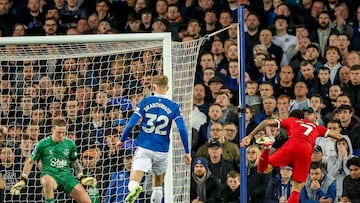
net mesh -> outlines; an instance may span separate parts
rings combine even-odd
[[[68,124],[68,137],[76,142],[80,161],[83,166],[85,175],[97,177],[98,186],[86,188],[93,202],[114,202],[123,198],[127,193],[127,178],[126,173],[122,173],[129,165],[126,158],[129,150],[134,150],[133,139],[127,140],[122,150],[115,149],[115,144],[133,110],[141,99],[152,94],[151,79],[154,75],[172,73],[171,79],[172,83],[171,88],[173,100],[181,104],[186,123],[189,129],[189,114],[192,109],[192,94],[194,75],[200,40],[180,43],[173,42],[171,46],[172,58],[172,67],[163,67],[163,46],[162,41],[147,41],[110,42],[102,43],[64,43],[50,44],[46,43],[15,45],[5,45],[0,47],[1,61],[1,125],[8,127],[9,133],[1,138],[1,169],[5,183],[5,202],[34,202],[43,201],[42,188],[40,184],[41,163],[35,164],[30,174],[28,183],[19,196],[10,196],[10,187],[16,183],[21,175],[24,161],[28,157],[34,143],[51,133],[51,123],[54,118],[61,118],[66,120]],[[184,164],[184,150],[176,128],[174,128],[172,137],[171,166],[169,170],[171,187],[166,187],[165,192],[174,195],[165,202],[189,202],[190,168]],[[151,177],[148,173],[143,180],[144,191],[140,198],[139,202],[150,202],[151,188]],[[62,192],[56,192],[56,202],[70,202],[73,201]],[[138,128],[134,129],[131,138],[137,137]]]

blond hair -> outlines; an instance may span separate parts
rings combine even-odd
[[[152,82],[153,80],[153,84],[158,86],[161,87],[167,87],[168,83],[168,77],[164,75],[156,75],[155,77],[154,75]]]

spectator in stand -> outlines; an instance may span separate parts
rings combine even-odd
[[[78,7],[78,0],[67,0],[67,4],[65,4],[63,8],[59,11],[62,20],[61,22],[62,24],[60,25],[68,28],[72,27],[75,28],[76,26],[77,21],[82,18],[88,18],[88,15],[86,10]]]
[[[299,109],[301,110],[306,107],[310,106],[310,101],[307,96],[308,92],[308,89],[305,83],[301,81],[299,81],[295,83],[294,90],[295,99],[292,102],[290,108],[290,110]]]
[[[166,22],[164,18],[158,17],[156,18],[155,18],[153,22],[151,28],[152,26],[152,32],[154,33],[165,32],[167,27],[166,26]],[[161,0],[160,2],[162,2]]]
[[[329,68],[330,70],[330,76],[331,84],[338,84],[340,83],[339,78],[339,70],[341,66],[340,62],[341,52],[340,54],[340,49],[337,47],[330,46],[326,48],[325,52],[325,56],[326,62],[324,65],[324,66]]]
[[[267,186],[265,196],[265,202],[268,203],[286,203],[292,189],[292,185],[291,181],[292,173],[293,168],[290,166],[282,166],[284,167],[280,167],[280,169],[279,173],[276,173],[274,177],[270,180],[268,185]]]
[[[199,109],[202,112],[206,115],[207,115],[209,110],[210,104],[205,98],[206,94],[205,92],[205,88],[204,84],[195,84],[194,86],[193,101],[194,105],[196,105]]]
[[[354,65],[359,65],[360,63],[360,53],[357,51],[353,51],[349,52],[349,53],[346,59],[346,64],[349,68],[350,67]]]
[[[356,9],[356,14],[353,20],[353,24],[352,27],[354,32],[353,33],[353,38],[352,36],[351,41],[350,46],[352,51],[353,50],[360,51],[360,37],[359,39],[360,33],[360,4]]]
[[[153,19],[153,15],[150,9],[151,8],[146,7],[144,8],[140,10],[139,9],[139,13],[141,20],[141,30],[143,30],[145,32],[151,32],[151,24]]]
[[[219,180],[213,175],[209,169],[208,164],[208,163],[205,158],[201,157],[199,157],[194,160],[193,165],[193,171],[191,176],[190,195],[190,199],[192,203],[211,202],[219,202],[221,194],[221,185]]]
[[[226,179],[227,179],[225,184],[223,184],[223,188],[221,194],[221,201],[225,203],[240,203],[240,176],[239,172],[233,170],[233,171],[228,172]]]
[[[21,14],[20,18],[20,22],[25,25],[27,29],[27,33],[32,35],[37,34],[42,31],[41,30],[43,25],[44,25],[45,17],[44,13],[42,11],[42,5],[40,0],[28,0],[27,5],[27,9]]]
[[[306,84],[308,91],[307,95],[309,98],[312,94],[316,93],[319,93],[319,88],[318,77],[316,73],[316,71],[314,67],[310,62],[311,61],[303,60],[300,65],[301,81],[302,81]]]
[[[252,108],[254,117],[255,117],[261,112],[262,106],[262,99],[260,95],[258,94],[259,84],[255,81],[250,81],[246,83],[246,88],[245,103],[251,107]]]
[[[360,64],[358,64],[350,67],[350,82],[346,85],[343,88],[344,94],[350,95],[349,96],[350,98],[353,106],[357,115],[360,115]]]
[[[26,29],[25,25],[20,23],[16,23],[13,27],[12,32],[12,36],[25,36],[26,34]]]
[[[259,80],[262,74],[262,67],[264,64],[264,59],[270,57],[268,52],[265,46],[261,45],[262,44],[258,44],[253,47],[253,52],[250,57],[249,60],[251,60],[247,62],[246,72],[248,72],[251,79],[256,81]]]
[[[353,30],[352,26],[349,21],[350,21],[349,14],[349,8],[347,4],[345,3],[340,3],[340,2],[336,5],[335,9],[335,13],[334,11],[335,20],[334,23],[335,27],[339,33],[344,34],[350,39],[352,38],[353,34]]]
[[[333,176],[336,180],[336,185],[337,191],[336,189],[337,198],[335,199],[340,199],[341,196],[343,191],[343,181],[345,177],[346,176],[350,174],[350,171],[346,168],[346,164],[348,160],[352,157],[353,157],[352,153],[352,148],[351,143],[349,137],[345,135],[342,140],[336,140],[335,144],[335,148],[336,154],[329,157],[327,163],[328,161],[328,165],[327,170],[329,175]]]
[[[229,122],[227,122],[223,124],[224,130],[224,135],[227,140],[236,144],[239,145],[239,139],[238,130],[237,130],[238,128],[236,124]]]
[[[336,144],[334,140],[330,138],[318,137],[316,140],[316,145],[320,146],[322,149],[324,153],[323,154],[323,158],[324,160],[328,160],[330,156],[334,156],[337,155],[337,152],[335,148],[336,147],[335,144]],[[326,126],[329,130],[332,130],[340,133],[341,131],[341,124],[339,121],[335,120],[329,120]]]
[[[17,121],[20,125],[25,126],[29,124],[31,115],[31,110],[33,105],[33,101],[30,95],[25,95],[20,98],[20,103],[17,108],[15,117],[17,118]],[[0,91],[3,92],[4,90]]]
[[[222,86],[223,86],[223,82],[221,78],[217,76],[214,76],[209,80],[208,85],[210,90],[210,94],[208,96],[207,94],[206,100],[211,102],[211,103],[215,102],[217,94],[219,93]]]
[[[156,1],[155,10],[156,14],[155,17],[157,18],[159,17],[163,19],[166,19],[167,15],[167,11],[168,7],[169,4],[167,0],[158,0]]]
[[[286,53],[285,53],[287,56],[287,60],[289,61],[289,65],[290,65],[293,67],[300,67],[300,62],[305,59],[306,47],[311,43],[309,38],[308,37],[304,37],[298,38],[297,36],[296,44],[289,47]],[[297,30],[300,29],[304,29],[302,28],[297,28]]]
[[[120,24],[116,19],[114,15],[110,12],[110,3],[106,0],[99,0],[96,2],[96,6],[95,8],[96,12],[95,12],[98,16],[100,20],[106,19],[110,24],[111,27],[117,30],[120,30],[121,28]]]
[[[210,68],[216,71],[215,66],[214,58],[213,54],[209,52],[204,52],[206,53],[202,53],[200,56],[199,66],[197,66],[195,74],[195,84],[199,83],[203,83],[204,81],[203,75],[205,71],[205,69]],[[205,83],[205,85],[209,85],[207,84]]]
[[[225,184],[227,177],[227,173],[234,169],[233,165],[230,161],[226,160],[222,157],[223,151],[222,145],[223,144],[218,141],[211,141],[209,145],[208,150],[208,154],[207,158],[209,165],[209,169],[215,177],[219,179],[221,184]]]
[[[260,88],[260,95],[263,101],[266,97],[273,96],[274,94],[274,89],[271,83],[267,81],[265,82],[262,84],[261,83],[259,90]]]
[[[259,147],[256,145],[251,145],[246,148],[247,171],[248,193],[248,202],[251,203],[258,203],[265,202],[265,196],[266,188],[271,178],[271,174],[270,173],[264,174],[266,173],[260,173],[257,171],[257,167],[260,157],[260,152],[261,154]]]
[[[328,41],[329,36],[333,34],[339,34],[337,30],[335,28],[331,28],[330,25],[331,19],[328,11],[321,11],[318,19],[319,27],[318,29],[313,31],[310,35],[310,38],[311,42],[315,42],[315,43],[319,44],[320,50],[320,54],[323,58],[325,55],[325,51]]]
[[[283,119],[288,118],[289,113],[290,103],[291,100],[289,96],[285,94],[283,94],[279,96],[278,95],[276,103],[277,111],[276,113],[273,113],[272,118],[274,118]]]
[[[337,40],[337,46],[340,50],[340,51],[342,58],[342,64],[346,64],[347,58],[349,55],[350,49],[349,51],[350,45],[350,38],[345,34],[339,34]]]
[[[218,38],[214,38],[213,43],[212,41],[211,52],[212,53],[214,57],[215,67],[217,67],[222,66],[222,65],[227,63],[227,61],[224,55],[225,51],[224,47],[224,43]]]
[[[112,28],[109,21],[107,19],[103,19],[99,21],[98,31],[97,34],[104,34],[108,33],[108,30],[109,32]]]
[[[336,200],[336,182],[335,178],[329,175],[328,175],[326,170],[321,163],[312,163],[310,169],[309,175],[305,184],[305,185],[301,191],[300,196],[300,200],[302,201],[311,200],[315,200],[321,202],[323,201],[332,202]]]
[[[245,20],[245,24],[247,28],[247,30],[245,34],[245,45],[247,48],[247,50],[252,50],[254,46],[254,45],[259,43],[259,36],[260,30],[259,28],[260,24],[260,20],[257,14],[253,13],[249,13],[246,19]],[[246,54],[248,55],[247,58],[253,54],[251,52],[250,55]],[[247,59],[250,60],[251,60],[251,58]]]
[[[321,67],[318,72],[318,88],[319,86],[318,92],[322,98],[329,98],[329,90],[332,84],[331,81],[330,75],[331,73],[329,68],[325,66],[323,67]],[[312,95],[314,95],[313,93]]]
[[[19,21],[16,16],[14,16],[12,12],[10,12],[11,7],[13,2],[12,0],[1,0],[0,3],[1,7],[0,8],[0,22],[1,36],[11,36],[12,34],[12,29],[16,23],[20,22]]]
[[[246,135],[248,135],[257,125],[255,121],[253,121],[253,109],[248,105],[246,105],[245,113]]]
[[[175,41],[179,41],[178,32],[179,28],[186,25],[184,22],[180,12],[180,8],[179,5],[175,4],[169,4],[168,7],[167,13],[167,17],[166,19],[167,23],[166,27],[167,27],[166,31],[169,32],[171,32],[172,40]]]
[[[238,108],[230,103],[230,95],[224,91],[221,91],[217,94],[216,98],[215,103],[220,105],[222,108],[222,117],[220,120],[221,123],[228,122],[238,123]]]
[[[88,20],[83,18],[79,19],[78,21],[75,29],[81,34],[89,34],[90,32],[90,28],[88,22]]]
[[[324,104],[323,97],[321,95],[317,94],[313,94],[310,98],[310,107],[314,109],[317,119],[315,122],[319,125],[325,126],[327,122],[327,120],[323,117],[322,113],[323,115],[322,109],[324,108]]]
[[[263,103],[263,109],[261,113],[253,120],[258,124],[264,120],[268,118],[271,118],[275,111],[276,107],[276,101],[275,97],[271,96],[263,98],[262,105]]]
[[[229,62],[229,73],[224,81],[224,86],[228,87],[230,88],[232,92],[237,92],[239,89],[239,74],[238,61],[236,60],[232,60],[230,61]]]
[[[294,91],[294,85],[293,81],[294,75],[293,67],[289,65],[285,65],[280,68],[279,76],[279,80],[278,84],[274,86],[274,95],[277,99],[277,97],[284,94],[289,96],[291,100],[295,98]]]
[[[323,116],[324,114],[327,119],[327,117],[326,115],[331,112],[336,108],[336,101],[337,97],[343,93],[341,86],[334,84],[336,85],[331,85],[329,88],[329,94],[328,99],[324,100],[325,108],[323,111]]]
[[[313,66],[314,66],[316,71],[322,66],[323,66],[323,62],[321,61],[321,57],[320,52],[319,45],[315,43],[310,43],[306,48],[305,52],[305,56],[306,60],[310,61]]]
[[[44,25],[43,26],[43,35],[48,36],[52,35],[56,35],[57,34],[57,30],[58,26],[56,20],[53,18],[47,18],[45,21]]]
[[[210,145],[213,141],[217,141],[221,143],[223,151],[222,156],[224,159],[230,161],[235,167],[239,163],[240,153],[239,146],[225,139],[224,134],[224,132],[222,124],[216,122],[211,125],[210,130],[210,137],[205,144],[202,145],[197,151],[196,156],[199,157],[208,157],[208,149]]]
[[[99,22],[100,20],[97,14],[95,13],[91,14],[87,19],[88,19],[89,28],[89,30],[90,28],[89,33],[93,34],[97,33],[98,29]],[[124,30],[125,29],[125,25],[124,27],[120,30]]]
[[[204,22],[201,28],[201,33],[200,31],[201,36],[206,36],[204,35],[210,34],[218,30],[218,22],[217,24],[218,19],[217,14],[217,10],[212,8],[213,9],[206,9],[205,12],[204,18],[203,20]]]
[[[2,183],[2,187],[0,187],[3,191],[3,198],[5,198],[0,200],[6,202],[10,202],[14,201],[17,202],[21,202],[20,199],[22,195],[13,196],[10,192],[11,186],[17,181],[17,177],[21,176],[21,166],[15,158],[14,148],[9,146],[3,146],[0,150],[0,174],[1,178],[0,179],[0,183]],[[16,161],[17,163],[14,162]]]
[[[272,42],[272,34],[270,30],[268,29],[262,29],[260,32],[259,39],[260,43],[264,46],[265,46],[268,52],[271,57],[275,57],[277,64],[281,66],[286,65],[287,65],[286,57],[284,54],[282,49],[278,46],[273,43]]]
[[[258,82],[260,84],[261,84],[266,81],[270,82],[274,88],[279,82],[279,75],[277,74],[278,70],[278,66],[276,62],[276,60],[277,59],[269,57],[271,58],[265,58],[262,73],[263,71],[263,75]]]
[[[353,157],[347,161],[346,165],[350,172],[351,173],[344,178],[343,187],[343,192],[340,199],[341,202],[355,202],[360,200],[360,187],[358,187],[360,178],[360,157]]]
[[[272,42],[282,48],[283,52],[286,54],[290,46],[295,45],[296,45],[297,41],[296,37],[293,35],[288,33],[288,22],[289,20],[287,16],[281,15],[277,15],[274,20],[275,30],[274,36],[272,38]]]

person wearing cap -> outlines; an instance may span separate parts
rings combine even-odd
[[[190,201],[193,203],[204,203],[202,202],[216,203],[220,201],[221,191],[221,184],[219,179],[215,177],[209,169],[208,162],[205,158],[199,157],[194,160],[193,165],[193,171],[191,175],[190,194]]]
[[[208,152],[208,158],[209,168],[210,170],[214,175],[216,177],[220,180],[221,184],[224,184],[226,181],[227,173],[232,170],[234,170],[234,166],[231,162],[224,159],[223,160],[222,153],[223,153],[222,144],[218,141],[214,140],[216,141],[212,141],[209,145]]]
[[[154,95],[144,98],[139,102],[135,111],[131,116],[129,121],[126,125],[124,131],[116,145],[118,147],[122,147],[122,146],[131,133],[132,129],[140,122],[140,131],[134,142],[137,147],[131,172],[129,184],[128,183],[129,193],[124,201],[127,203],[134,203],[143,190],[140,184],[145,173],[152,171],[153,179],[151,201],[154,203],[161,203],[163,196],[163,192],[162,188],[167,167],[167,162],[169,153],[170,141],[170,131],[173,121],[176,123],[184,149],[184,158],[185,164],[191,164],[191,158],[188,140],[188,134],[184,119],[178,104],[166,97],[167,92],[169,88],[168,77],[164,75],[158,75],[153,77],[153,83]]]
[[[290,195],[292,188],[291,179],[293,171],[293,168],[290,166],[283,166],[279,168],[281,169],[280,170],[269,182],[269,183],[266,188],[265,199],[266,203],[287,203],[287,200]]]
[[[152,32],[154,33],[158,33],[165,32],[166,30],[166,23],[165,19],[162,18],[162,17],[158,17],[154,19],[152,25]]]
[[[311,163],[311,154],[312,154],[316,138],[322,136],[326,137],[328,136],[337,139],[342,139],[342,135],[337,132],[329,130],[322,126],[317,125],[304,119],[304,115],[302,110],[292,110],[289,115],[289,118],[285,119],[267,119],[262,122],[247,136],[242,139],[240,143],[242,147],[248,146],[255,135],[266,127],[269,126],[274,126],[279,128],[283,128],[287,131],[289,138],[284,144],[283,146],[270,155],[270,152],[273,142],[267,142],[263,143],[264,149],[261,155],[261,158],[258,165],[258,169],[260,173],[267,173],[271,172],[274,166],[277,167],[289,165],[293,166],[293,189],[288,200],[289,203],[298,203],[300,198],[300,192],[306,183],[307,173]],[[260,143],[263,139],[259,139]]]
[[[318,145],[315,145],[311,156],[311,162],[314,163],[319,163],[323,164],[325,169],[327,168],[327,160],[324,160],[323,155],[324,155],[322,147]]]
[[[207,95],[206,99],[208,99],[208,101],[215,102],[217,94],[219,93],[222,86],[223,86],[223,82],[222,78],[218,76],[215,76],[211,78],[210,79],[208,82],[208,86],[210,90],[210,94]]]
[[[301,202],[311,201],[312,200],[318,202],[334,202],[336,199],[336,182],[335,178],[327,174],[326,170],[323,165],[323,164],[315,162],[311,164],[310,169],[309,175],[307,178],[305,186],[302,189],[300,194],[300,198]]]
[[[337,197],[338,200],[341,196],[343,189],[343,181],[346,176],[350,174],[349,170],[346,166],[347,161],[353,157],[353,152],[351,144],[351,142],[348,136],[344,135],[343,134],[343,139],[335,141],[335,148],[336,154],[329,157],[327,161],[328,164],[327,167],[328,174],[332,176],[336,179]]]
[[[272,42],[277,45],[280,46],[283,50],[285,54],[291,45],[296,45],[297,41],[296,37],[293,35],[288,33],[288,22],[289,20],[287,16],[283,15],[277,15],[275,18],[274,22],[275,28],[275,34],[272,39]]]
[[[359,188],[360,180],[360,157],[353,157],[347,161],[346,166],[349,170],[350,174],[346,176],[343,182],[343,192],[340,199],[340,202],[348,203],[353,202],[353,203],[358,202],[360,202],[360,186]]]
[[[311,107],[304,107],[303,109],[304,115],[304,119],[306,119],[314,123],[316,123],[317,118],[317,114],[316,114],[317,112]]]

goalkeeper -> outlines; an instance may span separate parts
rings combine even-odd
[[[23,187],[25,187],[27,181],[27,177],[30,172],[33,165],[36,161],[42,161],[41,177],[40,181],[42,186],[46,203],[54,203],[54,191],[58,189],[64,191],[79,203],[91,203],[89,196],[83,186],[95,186],[97,183],[95,178],[89,177],[84,177],[82,171],[82,167],[77,158],[76,146],[74,142],[66,137],[67,133],[67,128],[65,120],[55,119],[52,125],[52,135],[40,140],[35,146],[29,158],[25,162],[21,179],[13,186],[10,191],[12,195],[19,195]],[[70,161],[73,168],[77,178],[74,177],[70,168]]]

